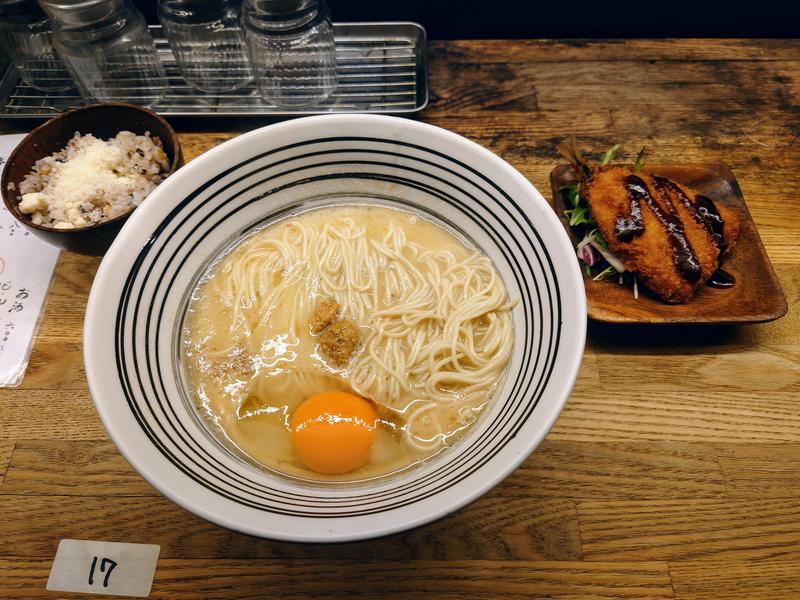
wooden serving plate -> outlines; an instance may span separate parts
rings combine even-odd
[[[646,166],[643,170],[648,173],[660,175],[691,187],[739,215],[742,222],[739,238],[731,254],[723,261],[723,268],[736,277],[736,284],[729,289],[700,288],[691,302],[675,305],[664,303],[639,284],[639,298],[635,300],[631,286],[618,284],[615,279],[596,282],[584,274],[589,318],[599,322],[656,324],[677,323],[756,323],[778,319],[787,312],[787,302],[746,205],[740,188],[731,170],[724,164],[684,165],[666,164]],[[553,200],[552,205],[573,242],[578,242],[564,215],[565,201],[560,188],[576,181],[570,165],[563,164],[553,169],[550,176]]]

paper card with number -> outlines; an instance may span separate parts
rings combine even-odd
[[[120,596],[141,597],[149,596],[160,552],[160,545],[83,540],[63,539],[59,544],[46,587],[49,591],[77,592]]]
[[[50,285],[60,250],[33,235],[11,215],[3,204],[0,213],[0,387],[11,387],[19,385],[24,377],[43,307]],[[11,152],[25,135],[0,135],[0,159],[3,165]]]

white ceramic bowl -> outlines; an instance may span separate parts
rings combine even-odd
[[[185,508],[220,525],[258,536],[303,542],[332,542],[376,537],[421,525],[452,512],[480,496],[514,470],[537,446],[561,412],[577,375],[585,343],[586,309],[582,278],[568,237],[540,193],[517,171],[489,151],[453,133],[414,121],[383,116],[339,115],[304,118],[262,128],[225,143],[192,161],[162,184],[131,216],[102,262],[93,285],[86,314],[84,342],[86,372],[96,408],[113,441],[127,459],[152,485]],[[512,298],[520,300],[514,310],[515,344],[509,370],[489,409],[458,443],[423,466],[398,476],[359,486],[305,484],[253,466],[219,443],[200,420],[182,383],[177,340],[188,293],[210,259],[244,232],[262,222],[314,206],[354,201],[375,202],[408,208],[460,230],[493,260]]]

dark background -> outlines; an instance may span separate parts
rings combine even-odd
[[[505,0],[328,0],[334,21],[371,21],[408,20],[422,23],[431,39],[564,37],[573,38],[639,37],[800,37],[800,2],[796,0],[756,0],[723,2],[718,0],[617,0],[569,1]],[[155,1],[134,0],[150,22],[156,22]]]

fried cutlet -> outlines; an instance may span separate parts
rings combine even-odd
[[[643,284],[666,302],[681,303],[688,301],[719,267],[721,259],[734,245],[739,232],[740,222],[736,215],[692,189],[665,178],[634,171],[630,168],[619,166],[584,166],[580,193],[586,200],[600,232],[608,247],[629,271],[635,272]]]

